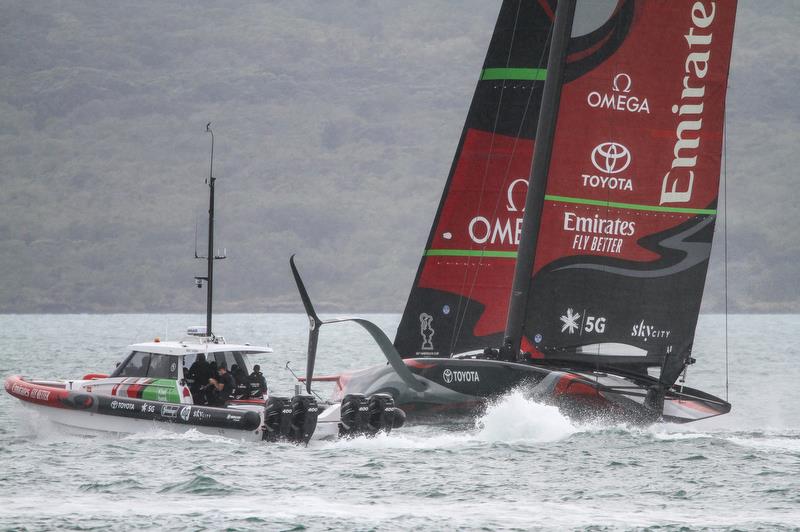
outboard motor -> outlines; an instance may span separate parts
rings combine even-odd
[[[285,397],[274,396],[270,396],[265,406],[264,423],[262,430],[262,440],[273,442],[286,439],[288,436],[291,428],[292,406],[289,399]]]
[[[340,408],[340,417],[339,430],[340,436],[354,436],[363,433],[368,423],[369,413],[369,402],[363,394],[349,394],[343,398]]]
[[[301,442],[307,445],[313,434],[316,428],[319,412],[319,408],[317,402],[312,396],[306,395],[297,395],[292,399],[291,406],[291,420],[289,438],[290,441],[297,443]]]
[[[401,409],[396,407],[393,399],[390,394],[381,393],[369,396],[369,427],[375,431],[385,430],[388,434],[393,428],[401,428],[405,422],[405,412]]]
[[[381,431],[388,432],[403,425],[405,421],[405,413],[400,409],[396,407],[393,398],[388,394],[381,393],[366,397],[362,394],[349,394],[341,401],[339,430],[340,436],[352,437],[362,435],[372,436]]]
[[[298,395],[291,399],[284,397],[270,396],[265,406],[264,423],[262,430],[262,440],[273,442],[278,441],[285,441],[308,444],[316,428],[319,409],[317,404],[313,397],[304,395]]]

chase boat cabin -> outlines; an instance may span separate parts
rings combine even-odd
[[[274,351],[269,347],[254,346],[247,344],[226,344],[223,337],[207,337],[205,327],[191,327],[187,329],[188,336],[178,341],[158,341],[129,345],[130,352],[108,377],[97,375],[86,375],[93,380],[84,383],[83,388],[89,392],[176,403],[203,404],[202,393],[197,392],[207,384],[207,376],[216,377],[216,368],[224,365],[234,378],[237,385],[231,398],[232,402],[257,400],[262,402],[266,395],[259,382],[249,379],[254,366],[251,356],[269,354]],[[208,369],[204,382],[196,382],[197,373],[193,369],[204,359]]]

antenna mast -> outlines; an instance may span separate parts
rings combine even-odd
[[[207,259],[207,275],[204,277],[195,277],[196,287],[201,288],[204,280],[207,284],[206,334],[209,338],[213,338],[212,324],[213,290],[213,261],[226,258],[226,254],[219,255],[215,255],[213,251],[214,247],[214,217],[215,179],[213,171],[214,137],[210,122],[206,127],[206,131],[211,134],[211,150],[209,176],[206,182],[209,188],[208,248],[206,257],[198,256],[195,249],[195,258],[203,259]]]

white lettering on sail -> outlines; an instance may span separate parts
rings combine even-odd
[[[692,7],[691,16],[693,25],[684,37],[688,45],[689,51],[685,63],[683,82],[680,103],[672,106],[672,113],[678,116],[679,121],[676,127],[676,141],[673,151],[674,156],[670,170],[663,176],[660,203],[685,203],[691,200],[694,182],[697,153],[700,147],[700,131],[702,127],[703,101],[705,94],[705,86],[702,81],[707,76],[713,33],[696,33],[695,30],[709,28],[713,21],[716,13],[716,2],[696,1]]]
[[[611,190],[619,190],[632,191],[633,188],[631,179],[619,177],[598,175],[582,174],[583,184],[584,187],[608,189]]]
[[[626,73],[619,73],[612,79],[612,93],[595,91],[590,92],[587,96],[587,104],[592,108],[597,108],[634,113],[641,113],[650,114],[648,98],[642,98],[638,96],[630,94],[632,85],[632,78]]]
[[[520,178],[513,181],[509,186],[507,192],[507,198],[508,202],[506,208],[508,212],[516,212],[520,210],[524,213],[524,207],[521,209],[518,209],[514,201],[514,192],[517,185],[524,184],[526,191],[527,196],[528,180],[524,178]]]
[[[468,233],[471,240],[477,244],[495,244],[518,245],[522,227],[522,219],[521,214],[524,210],[524,200],[525,196],[514,198],[515,191],[523,187],[527,194],[528,181],[523,177],[510,182],[506,193],[507,199],[506,212],[520,213],[520,217],[499,217],[491,220],[484,216],[477,216],[471,219],[468,226]]]
[[[671,330],[660,328],[654,325],[646,324],[644,320],[640,320],[640,323],[632,325],[631,336],[634,337],[643,338],[646,342],[649,338],[658,339],[668,339],[671,334]]]
[[[592,217],[584,217],[572,212],[564,212],[563,230],[576,233],[573,238],[572,249],[576,251],[588,251],[596,253],[610,253],[617,254],[621,253],[624,239],[618,237],[631,236],[635,234],[635,222],[618,219],[605,219],[596,214]]]
[[[632,236],[635,232],[635,222],[631,221],[624,221],[620,219],[610,219],[600,218],[599,214],[596,214],[592,217],[585,217],[579,216],[572,212],[564,212],[564,220],[563,229],[572,232],[579,232],[620,236]]]
[[[483,216],[479,216],[472,219],[469,224],[468,230],[471,240],[477,244],[509,244],[518,245],[521,233],[522,223],[522,218],[517,218],[513,219],[509,218],[501,219],[497,218],[492,221]]]

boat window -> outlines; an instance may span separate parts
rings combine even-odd
[[[179,359],[178,357],[165,355],[152,354],[151,357],[150,366],[146,376],[153,378],[162,378],[173,379],[177,378],[178,371],[177,371]]]
[[[178,374],[178,366],[179,358],[172,356],[140,352],[135,351],[110,375],[113,377],[136,377],[167,378],[176,379]]]
[[[111,376],[114,377],[146,377],[150,362],[150,354],[148,353],[134,351],[123,363],[118,366]]]
[[[219,352],[214,354],[215,361],[218,368],[222,362],[224,362],[229,372],[232,368],[232,367],[236,362],[232,352]]]
[[[224,361],[228,370],[231,371],[234,365],[236,365],[243,369],[247,373],[249,369],[245,362],[244,358],[240,352],[219,352],[213,354],[217,367],[223,361]]]

